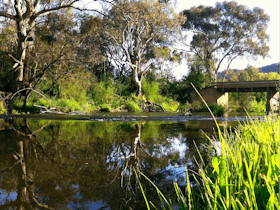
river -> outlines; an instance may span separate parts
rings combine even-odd
[[[74,209],[146,209],[144,200],[136,178],[133,169],[139,170],[151,179],[162,191],[168,198],[175,199],[175,192],[173,186],[174,180],[184,187],[186,178],[185,167],[197,171],[197,162],[201,162],[197,150],[199,150],[206,164],[208,164],[210,156],[214,154],[215,150],[206,149],[205,145],[209,143],[205,135],[213,135],[216,128],[215,123],[209,114],[203,113],[189,117],[182,116],[172,113],[143,113],[101,114],[91,115],[50,115],[0,116],[0,209]],[[140,180],[147,197],[157,206],[161,206],[156,192],[147,180],[140,176]],[[219,125],[232,128],[238,125],[238,121],[247,120],[242,116],[230,116],[217,118]]]

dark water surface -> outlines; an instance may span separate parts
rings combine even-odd
[[[161,189],[166,196],[174,199],[175,194],[173,186],[175,180],[184,186],[185,180],[185,167],[196,170],[194,159],[199,160],[196,146],[200,151],[207,165],[209,157],[213,152],[205,149],[204,144],[209,143],[201,129],[212,136],[215,124],[210,115],[204,114],[191,117],[185,117],[167,113],[143,113],[139,114],[103,114],[76,116],[62,115],[0,116],[0,209],[123,209],[146,209],[143,197],[133,171],[134,168],[144,173]],[[157,194],[147,181],[141,176],[141,182],[148,198],[157,206],[160,206]],[[234,127],[238,124],[237,119],[241,121],[247,119],[243,117],[230,117],[218,118],[219,124],[229,127]]]

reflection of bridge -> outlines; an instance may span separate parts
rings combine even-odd
[[[232,82],[217,82],[215,83],[210,87],[202,89],[200,92],[204,99],[207,103],[216,103],[218,104],[227,106],[228,104],[228,92],[267,92],[266,112],[269,113],[270,109],[270,99],[278,92],[279,82],[278,80],[267,80],[265,81],[254,81]],[[195,92],[194,93],[193,91],[192,96],[193,101],[201,101],[200,99]]]

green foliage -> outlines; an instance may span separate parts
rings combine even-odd
[[[7,112],[6,107],[5,109],[4,102],[2,101],[0,101],[0,114],[6,114]]]
[[[73,77],[66,79],[62,80],[59,82],[60,88],[60,97],[68,100],[73,99],[77,101],[84,101],[88,99],[87,96],[87,89],[88,89],[90,85],[89,80],[85,79],[88,77],[89,77],[89,73],[85,72],[80,72],[82,73],[78,74],[73,78]]]
[[[159,96],[158,99],[157,101],[156,99],[156,102],[162,105],[166,111],[174,112],[177,111],[180,105],[180,103],[176,101],[171,98],[168,98]]]
[[[241,81],[250,81],[267,80],[279,80],[280,78],[280,76],[278,72],[262,73],[260,73],[259,69],[251,66],[243,70],[239,71],[228,70],[227,75],[227,79],[232,82]]]
[[[257,100],[251,100],[249,103],[250,108],[249,110],[250,112],[263,113],[266,111],[266,101],[262,100],[258,102]]]
[[[14,109],[18,111],[19,110],[23,107],[23,101],[17,100],[15,100],[13,106]]]
[[[215,116],[223,116],[225,113],[225,107],[224,107],[220,105],[214,104],[210,104],[208,105],[211,110]],[[208,112],[208,107],[207,109],[206,105],[203,105],[201,109],[198,111],[204,112]]]
[[[191,31],[194,35],[190,43],[192,52],[197,56],[199,56],[199,60],[203,62],[204,67],[209,74],[217,76],[219,68],[221,67],[221,63],[231,62],[234,58],[250,55],[255,58],[258,56],[267,57],[269,49],[267,45],[269,39],[266,33],[267,26],[269,19],[269,15],[265,14],[263,10],[259,8],[250,9],[243,5],[239,5],[235,2],[229,2],[225,1],[221,3],[217,2],[215,7],[202,5],[197,7],[193,7],[187,10],[184,10],[183,13],[186,18],[183,28]]]
[[[197,111],[201,109],[202,107],[202,103],[198,101],[194,101],[196,102],[192,102],[190,105],[191,110]]]
[[[113,102],[116,95],[116,90],[114,85],[112,81],[110,80],[109,80],[105,82],[104,81],[98,82],[95,80],[90,88],[89,93],[90,96],[91,94],[92,99],[100,104],[105,103],[109,104]]]
[[[185,79],[185,82],[188,84],[192,83],[196,88],[201,89],[208,85],[211,79],[211,74],[207,73],[209,72],[204,72],[203,68],[203,64],[201,61],[197,60],[195,61],[193,61],[193,63],[191,65],[190,71],[188,75]]]
[[[111,112],[111,106],[105,105],[107,104],[101,104],[100,107],[100,111],[103,112]]]
[[[125,105],[126,109],[130,112],[139,112],[143,111],[141,109],[136,102],[131,99],[129,99],[125,101]]]
[[[194,191],[189,181],[190,175],[188,169],[186,169],[187,182],[186,191],[186,196],[175,184],[174,188],[177,196],[177,202],[174,203],[170,200],[165,201],[169,209],[173,209],[174,205],[180,206],[180,209],[231,209],[235,210],[244,209],[277,209],[279,206],[279,181],[278,177],[279,173],[279,153],[278,149],[279,141],[279,118],[267,118],[263,121],[257,121],[251,118],[245,125],[240,124],[238,128],[234,132],[226,133],[219,133],[219,137],[212,139],[208,138],[215,149],[218,150],[216,142],[220,142],[222,154],[220,157],[216,155],[212,157],[212,162],[211,166],[203,165],[199,165],[199,170],[197,174],[192,174],[199,191]],[[155,184],[151,183],[158,192],[160,201],[165,198]],[[148,181],[152,182],[148,177],[144,176]],[[141,193],[145,193],[143,189]]]
[[[59,99],[54,98],[50,98],[51,103],[52,107],[56,108],[55,111],[60,111],[67,112],[76,111],[93,112],[99,109],[98,108],[98,107],[92,104],[88,101],[77,101],[73,99],[69,99],[57,98]],[[46,99],[42,98],[39,99],[39,100],[32,103],[32,105],[38,105],[47,107],[48,109],[50,108],[50,104],[49,103]]]
[[[193,89],[190,84],[192,83],[196,87],[199,89],[206,87],[209,83],[211,79],[211,74],[205,71],[202,62],[197,58],[194,60],[190,60],[189,63],[191,63],[190,67],[190,71],[188,75],[183,77],[180,81],[172,80],[174,81],[167,81],[161,80],[164,84],[160,84],[161,90],[164,94],[168,96],[174,98],[172,99],[177,100],[183,104],[187,102],[191,102],[192,101],[191,97],[191,93]]]
[[[177,111],[180,104],[175,100],[173,99],[171,95],[164,96],[160,94],[161,89],[160,85],[163,85],[156,80],[156,76],[154,74],[150,73],[149,73],[146,78],[142,82],[142,89],[144,93],[144,98],[141,99],[145,100],[147,100],[146,99],[155,103],[162,105],[165,110],[168,111],[174,112]],[[171,84],[171,82],[164,80],[166,79],[162,79],[158,81],[163,81],[167,83],[167,84]]]
[[[41,93],[42,92],[43,93],[50,89],[52,85],[52,81],[51,78],[47,77],[45,78],[41,81],[39,88]]]
[[[75,99],[58,99],[53,102],[53,106],[58,107],[58,110],[66,112],[76,111],[83,110],[80,103],[79,102],[74,100]]]
[[[147,99],[147,100],[154,101],[157,96],[158,96],[160,91],[159,86],[159,84],[158,83],[154,81],[149,83],[147,80],[143,79],[142,82],[142,90],[144,94]]]
[[[231,111],[244,112],[244,110],[246,110],[252,112],[256,112],[260,113],[264,111],[263,110],[267,109],[265,108],[266,104],[266,97],[267,93],[265,92],[261,92],[263,93],[229,93],[229,110]]]

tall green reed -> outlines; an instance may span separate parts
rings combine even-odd
[[[184,196],[177,183],[174,183],[174,187],[177,197],[177,201],[173,202],[165,198],[158,188],[144,174],[138,172],[154,185],[158,193],[160,199],[165,201],[162,205],[163,210],[167,205],[169,210],[178,205],[180,209],[255,209],[279,209],[279,153],[278,149],[279,143],[279,118],[265,117],[263,121],[259,121],[248,116],[248,121],[243,124],[239,124],[238,128],[233,131],[221,131],[213,114],[208,106],[201,96],[200,96],[204,102],[208,108],[214,119],[218,130],[218,136],[212,138],[206,136],[217,151],[219,149],[214,142],[221,142],[222,156],[212,156],[212,163],[210,166],[200,165],[197,174],[189,175],[188,169],[186,169],[186,175],[187,179],[186,188],[186,196]],[[197,191],[193,188],[189,180],[189,176],[193,177],[197,185]],[[143,195],[145,195],[144,191],[142,190]],[[156,209],[155,205],[151,205]],[[198,91],[194,88],[200,95]]]

